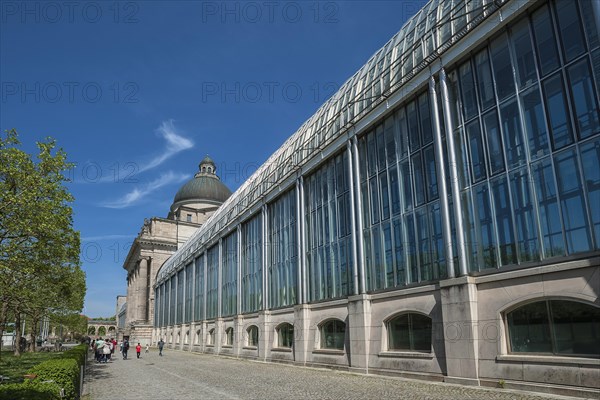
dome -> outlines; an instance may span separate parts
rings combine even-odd
[[[171,208],[171,212],[181,205],[188,203],[203,203],[222,204],[232,193],[220,180],[216,173],[216,166],[214,162],[210,157],[206,156],[199,164],[199,170],[192,179],[183,185],[178,191],[175,196]]]

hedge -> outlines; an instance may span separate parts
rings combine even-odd
[[[17,384],[0,384],[0,399],[22,400],[37,399],[47,400],[62,399],[68,399],[73,400],[79,397],[80,366],[83,365],[87,356],[87,345],[80,345],[64,353],[61,358],[45,361],[31,368],[27,374],[35,374],[36,378]],[[60,396],[61,389],[64,389],[64,397]]]

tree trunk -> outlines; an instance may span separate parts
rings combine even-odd
[[[7,301],[3,301],[2,306],[0,310],[0,361],[1,359],[3,341],[4,327],[5,329],[6,320],[8,309],[8,303]]]
[[[39,321],[39,317],[32,317],[30,332],[29,334],[30,340],[28,347],[28,352],[35,352],[36,350],[36,336],[37,328]]]
[[[20,349],[21,333],[21,317],[20,313],[18,309],[16,309],[15,312],[15,334],[14,352],[14,356],[19,357],[20,357],[21,353]]]

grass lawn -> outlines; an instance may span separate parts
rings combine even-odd
[[[33,366],[49,359],[60,357],[62,353],[60,352],[48,352],[24,353],[19,357],[14,357],[13,351],[1,351],[0,366],[0,375],[11,378],[5,382],[10,383],[18,383],[23,381],[23,375]]]

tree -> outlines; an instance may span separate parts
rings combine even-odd
[[[79,249],[80,245],[79,233],[73,229],[73,212],[70,204],[75,200],[64,184],[69,181],[65,174],[73,165],[67,161],[66,153],[61,149],[55,149],[56,141],[50,138],[37,143],[38,150],[37,159],[19,148],[18,133],[13,129],[0,136],[0,300],[2,304],[0,311],[0,335],[10,313],[15,317],[17,344],[21,335],[20,322],[25,315],[32,321],[30,334],[35,335],[38,323],[43,316],[54,314],[64,315],[82,310],[85,291],[85,276],[80,267]],[[20,354],[16,345],[15,354]]]

